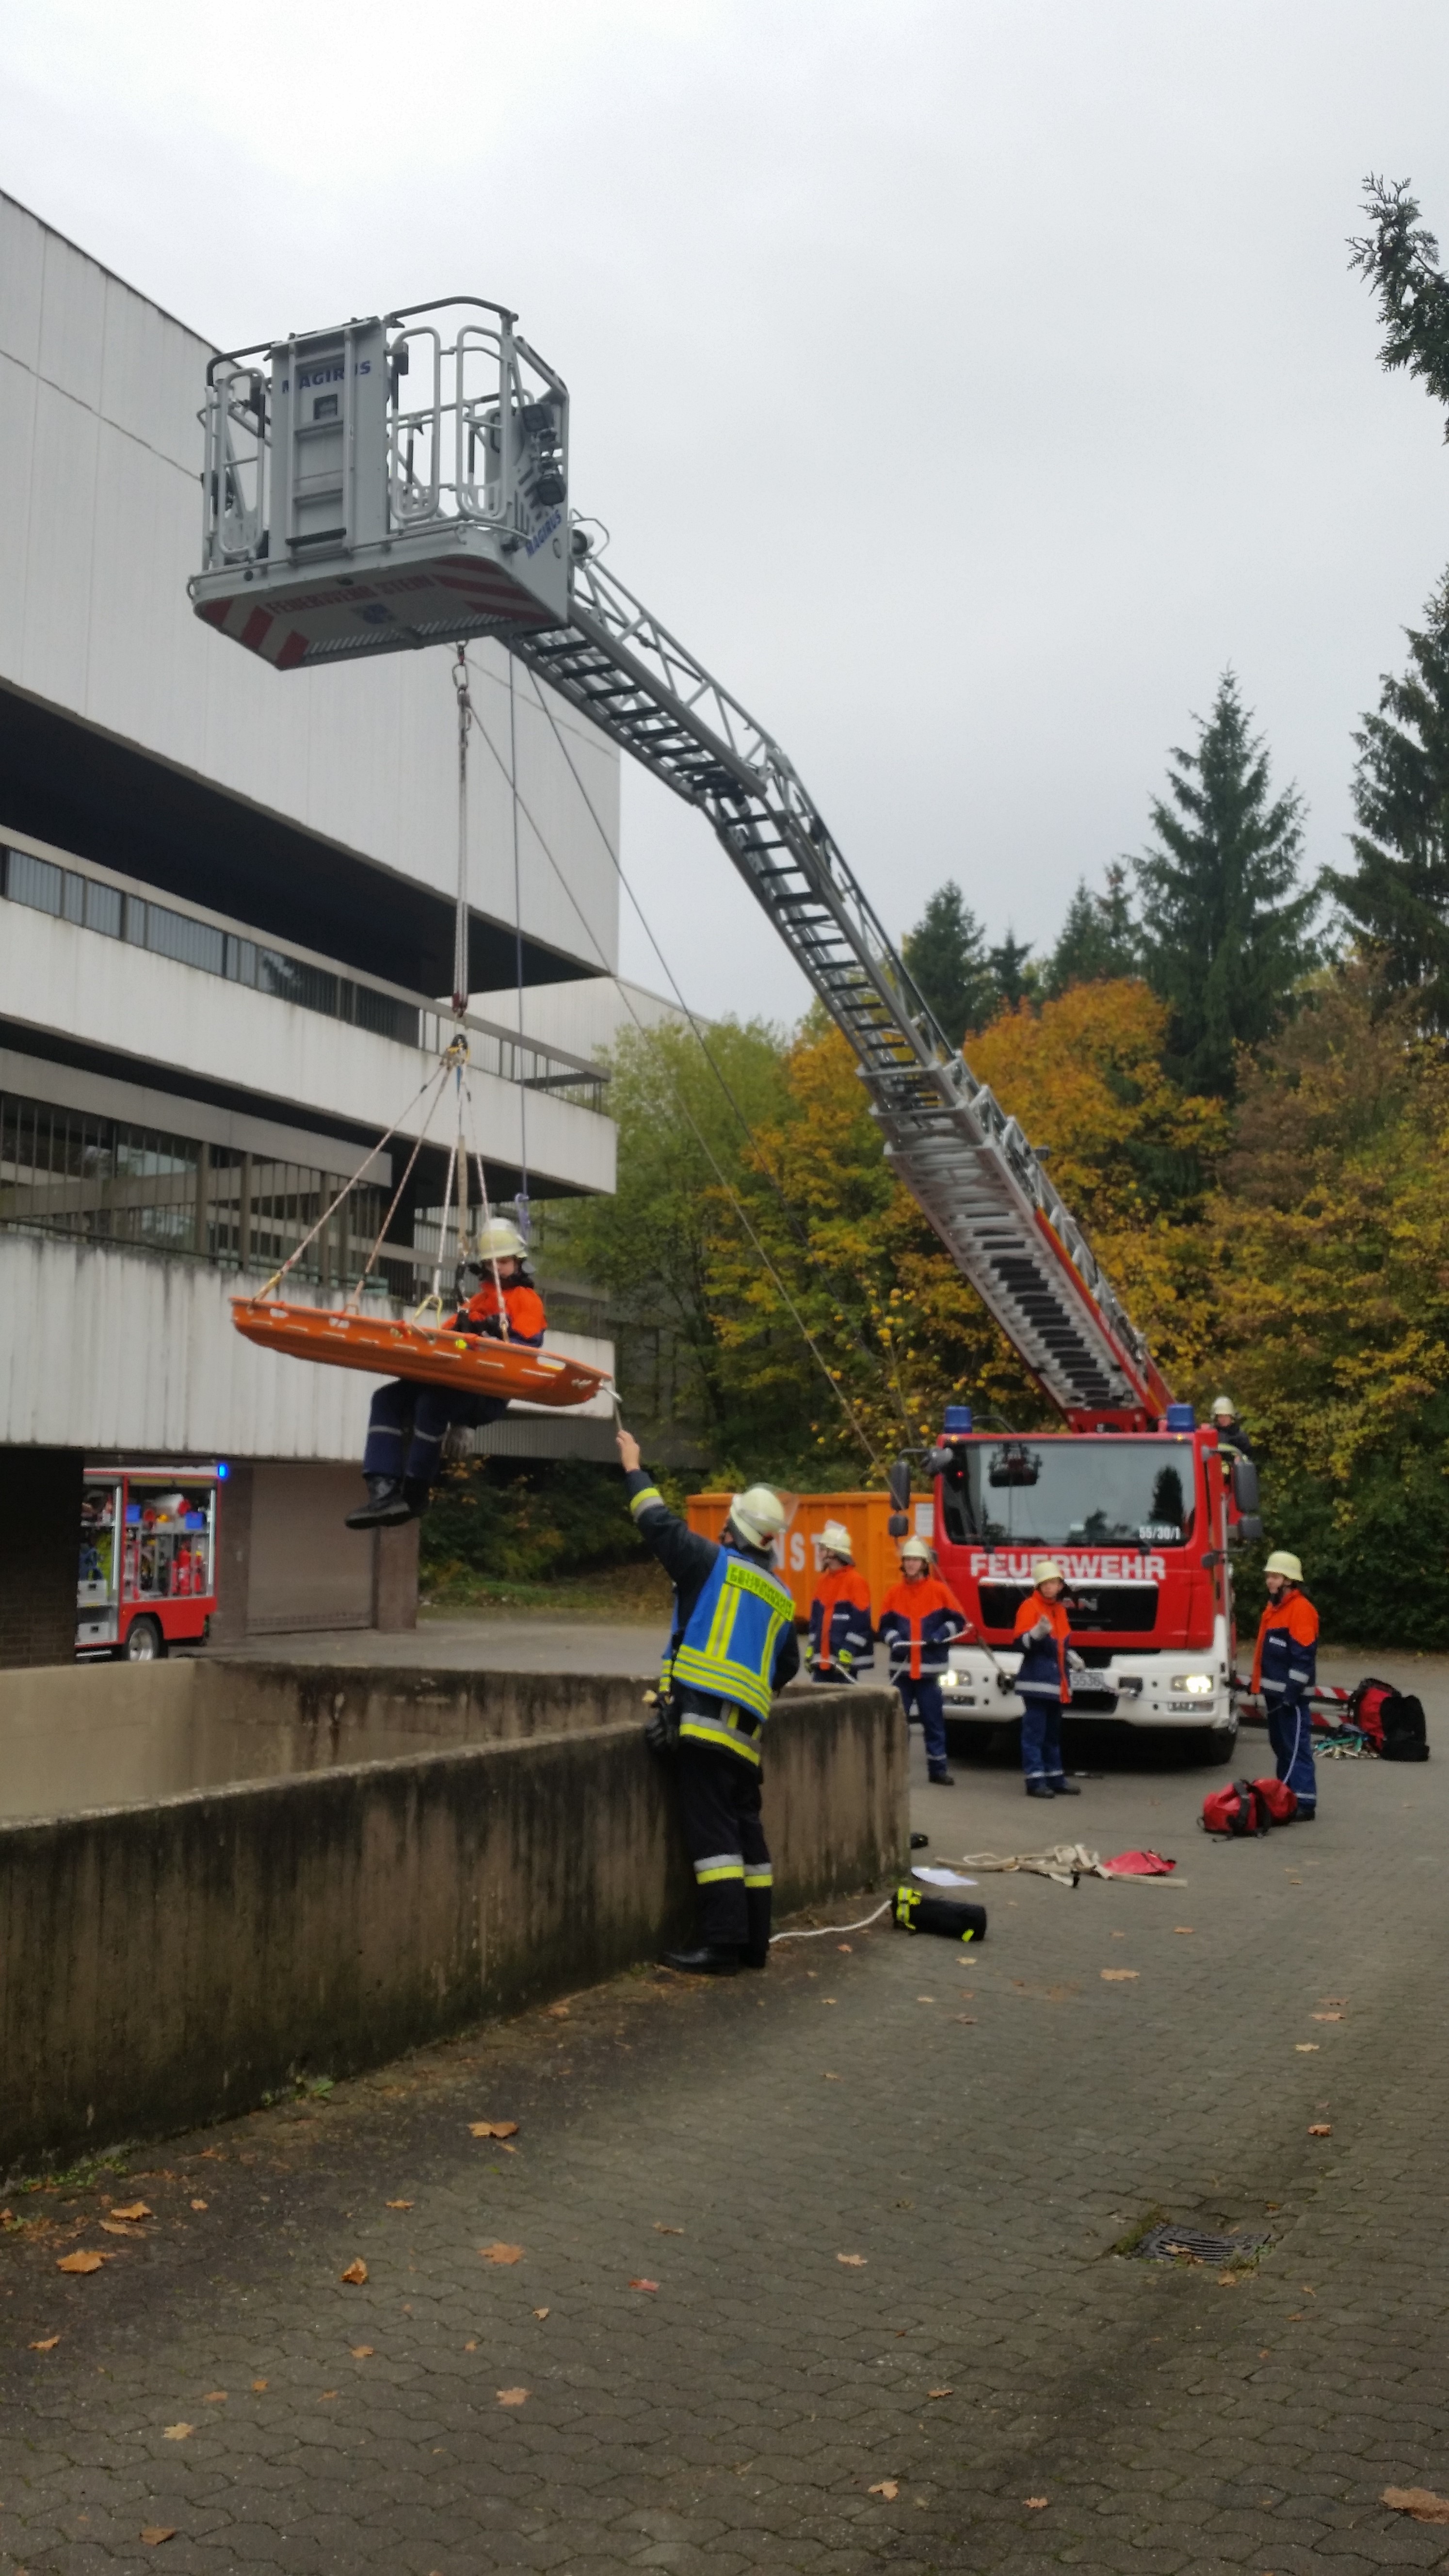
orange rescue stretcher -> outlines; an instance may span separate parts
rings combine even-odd
[[[231,1299],[234,1326],[244,1336],[262,1347],[306,1360],[453,1388],[467,1393],[560,1408],[581,1405],[611,1386],[607,1374],[576,1360],[492,1337],[458,1333],[446,1327],[289,1303],[267,1296]]]

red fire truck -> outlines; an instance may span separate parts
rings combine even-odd
[[[1017,1610],[1030,1591],[1033,1559],[1048,1553],[1063,1567],[1074,1646],[1087,1668],[1073,1692],[1072,1713],[1194,1734],[1203,1757],[1227,1757],[1237,1734],[1231,1690],[1235,1645],[1228,1549],[1257,1500],[1255,1471],[1240,1463],[1229,1476],[1213,1429],[1195,1427],[1190,1406],[1172,1404],[1163,1430],[1094,1437],[1064,1432],[1024,1435],[974,1432],[969,1407],[948,1407],[944,1440],[929,1462],[936,1472],[934,1523],[940,1568],[983,1641],[952,1649],[946,1706],[953,1719],[981,1725],[1020,1716],[1021,1703],[1010,1683],[1020,1658],[1011,1638]]]
[[[94,1466],[86,1468],[83,1488],[77,1604],[77,1654],[141,1661],[164,1657],[171,1642],[203,1640],[215,1606],[219,1493],[228,1472],[224,1463],[205,1465]]]

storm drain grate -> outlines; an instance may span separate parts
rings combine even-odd
[[[1207,2233],[1166,2223],[1154,2227],[1140,2241],[1134,2251],[1139,2258],[1157,2261],[1187,2258],[1209,2264],[1224,2264],[1240,2261],[1258,2251],[1269,2240],[1266,2234],[1221,2235]]]

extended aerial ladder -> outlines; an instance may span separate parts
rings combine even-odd
[[[855,1055],[891,1161],[955,1261],[1067,1423],[1076,1431],[1155,1429],[1171,1392],[1031,1145],[934,1018],[786,754],[743,707],[609,571],[567,506],[567,388],[517,334],[507,309],[458,298],[219,358],[208,369],[203,570],[190,585],[198,615],[284,670],[490,636],[705,816]]]

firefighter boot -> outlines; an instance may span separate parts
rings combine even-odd
[[[769,1960],[772,1892],[769,1887],[746,1887],[747,1939],[741,1956],[745,1967],[755,1970],[764,1970]]]
[[[362,1530],[399,1526],[414,1516],[404,1496],[401,1479],[391,1476],[368,1475],[365,1479],[368,1490],[368,1500],[359,1510],[347,1516],[345,1524],[349,1529]]]
[[[672,1950],[663,1954],[661,1963],[681,1972],[704,1975],[733,1975],[738,1972],[741,1957],[737,1948],[711,1944],[702,1944],[695,1948]]]
[[[426,1481],[412,1477],[404,1477],[401,1490],[407,1517],[420,1518],[427,1509],[430,1495],[430,1486]]]

